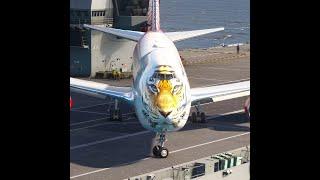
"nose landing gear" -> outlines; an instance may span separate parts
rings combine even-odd
[[[159,145],[154,146],[153,150],[153,154],[155,157],[162,158],[166,158],[169,154],[169,153],[168,149],[164,147],[164,143],[166,140],[165,136],[165,132],[161,132],[163,133],[160,133],[160,136],[158,140],[159,141]]]

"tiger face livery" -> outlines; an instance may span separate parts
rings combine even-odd
[[[162,131],[163,127],[167,130],[172,130],[176,129],[185,124],[186,118],[181,118],[188,114],[185,113],[187,102],[185,91],[186,86],[184,84],[181,79],[177,77],[175,72],[173,68],[169,65],[160,65],[155,67],[150,77],[147,76],[145,93],[142,99],[144,107],[142,112],[152,128],[159,129],[158,131]]]

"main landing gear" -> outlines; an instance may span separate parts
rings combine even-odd
[[[110,121],[122,121],[122,114],[119,107],[117,106],[119,106],[118,103],[119,105],[118,99],[115,99],[114,102],[114,108],[110,108],[110,118],[109,116]]]
[[[161,132],[158,140],[159,141],[159,145],[154,146],[153,150],[153,154],[155,157],[162,158],[166,158],[169,154],[169,153],[168,149],[164,147],[164,143],[166,140],[165,136],[165,132],[162,132],[162,134]]]
[[[201,112],[200,105],[199,101],[198,104],[194,107],[196,108],[196,112],[192,112],[191,119],[192,122],[195,123],[199,122],[202,123],[207,123],[206,116],[204,112]]]

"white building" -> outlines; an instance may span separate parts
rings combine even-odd
[[[132,54],[136,43],[134,42],[96,31],[87,30],[82,28],[82,24],[91,24],[107,27],[113,27],[122,29],[139,30],[145,26],[148,0],[70,0],[70,68],[71,76],[89,76],[94,77],[97,71],[110,71],[113,69],[121,69],[125,72],[130,72],[132,64]]]

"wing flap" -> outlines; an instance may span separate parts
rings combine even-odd
[[[111,85],[101,83],[83,80],[74,78],[70,78],[70,86],[71,90],[77,92],[89,95],[95,97],[102,98],[106,96],[111,96],[113,97],[122,99],[126,101],[131,102],[133,101],[133,97],[132,88],[130,87],[123,87],[109,86]]]
[[[120,37],[137,42],[138,40],[139,42],[140,38],[146,33],[137,31],[124,30],[112,28],[102,27],[92,25],[84,24],[83,27],[88,28],[94,30],[100,31],[101,32],[111,34]]]
[[[193,104],[193,105],[199,102],[201,104],[209,103],[213,102],[217,102],[231,99],[250,95],[250,81],[242,81],[244,82],[240,82],[225,84],[217,85],[208,87],[192,88],[191,91],[191,100]]]
[[[220,28],[207,29],[199,30],[186,31],[176,32],[166,32],[165,35],[167,35],[168,38],[174,42],[176,42],[187,39],[199,36],[220,31],[222,31],[225,29],[222,27]]]

